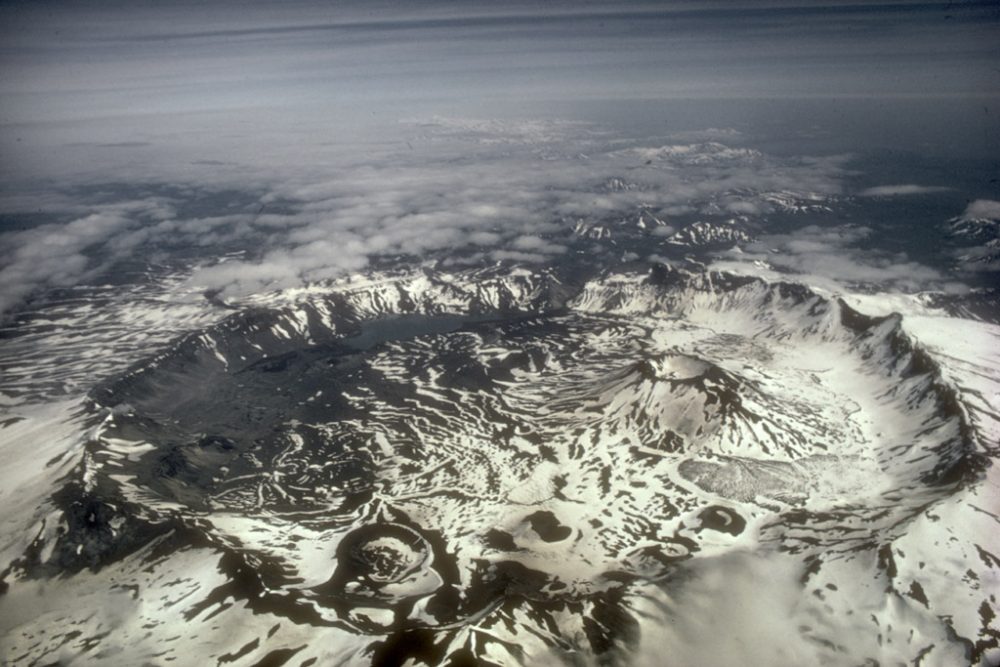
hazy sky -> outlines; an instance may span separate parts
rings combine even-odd
[[[791,157],[879,148],[884,143],[918,151],[946,150],[995,157],[1000,141],[995,101],[1000,98],[1000,7],[994,2],[690,2],[281,2],[3,2],[0,10],[0,214],[52,213],[73,226],[18,231],[1,251],[11,304],[41,284],[68,284],[97,270],[85,253],[106,241],[113,257],[189,234],[191,244],[222,243],[221,227],[275,244],[264,263],[228,267],[211,277],[222,285],[240,278],[249,284],[292,283],[362,266],[369,254],[418,247],[449,247],[455,243],[512,244],[502,252],[560,252],[527,238],[557,216],[596,206],[592,187],[636,165],[600,132],[612,127],[619,138],[652,146],[686,140],[684,132],[721,128],[740,141]],[[696,211],[703,196],[739,187],[838,192],[842,161],[800,162],[765,158],[749,167],[737,160],[701,173],[688,164],[665,164],[644,195],[666,212],[680,205]],[[193,218],[183,211],[184,187],[190,193],[227,189],[300,202],[295,217]],[[177,187],[172,199],[146,193],[134,201],[92,200],[124,183]],[[874,195],[951,191],[952,183],[874,182]],[[685,189],[691,173],[701,179],[702,192]],[[408,141],[430,119],[424,142]],[[447,139],[462,138],[454,154]]]
[[[305,2],[261,3],[193,2],[7,2],[0,9],[3,66],[0,84],[3,124],[223,110],[241,113],[260,108],[403,114],[409,104],[440,110],[481,110],[497,103],[629,98],[907,96],[980,96],[1000,91],[1000,10],[995,2],[908,3],[676,2],[653,3]]]
[[[185,150],[195,159],[245,159],[305,142],[350,140],[361,126],[435,115],[489,117],[505,114],[532,115],[554,103],[577,113],[609,101],[743,98],[915,99],[944,98],[959,108],[980,110],[980,98],[1000,95],[1000,8],[993,2],[794,3],[790,2],[554,2],[550,3],[414,2],[6,2],[0,5],[0,178],[8,182],[29,174],[59,176],[92,163],[94,155],[74,155],[73,146],[97,144],[124,154],[149,142],[162,147],[164,161]]]

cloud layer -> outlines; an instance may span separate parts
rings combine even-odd
[[[725,257],[714,264],[715,268],[779,278],[784,274],[793,274],[795,279],[838,292],[846,288],[871,288],[903,290],[909,292],[930,289],[962,291],[966,288],[941,272],[911,259],[904,253],[890,253],[870,246],[866,241],[872,234],[872,228],[859,225],[841,225],[830,227],[809,225],[786,234],[768,234],[734,252],[727,253]]]
[[[897,185],[886,185],[873,187],[862,190],[859,194],[865,197],[888,197],[931,194],[943,192],[951,190],[953,188],[942,186],[929,186],[913,184],[901,184]]]
[[[226,0],[210,3],[127,3],[109,0],[85,3],[57,0],[44,3],[0,3],[0,37],[4,45],[0,124],[0,182],[21,181],[26,175],[60,180],[66,173],[95,172],[94,179],[166,177],[198,172],[211,182],[219,171],[256,171],[264,163],[280,169],[322,164],[328,144],[380,136],[387,124],[405,117],[533,115],[547,117],[552,105],[598,116],[607,102],[620,104],[617,115],[627,124],[636,101],[700,100],[698,124],[672,129],[701,130],[710,123],[728,132],[733,120],[705,119],[725,100],[744,102],[743,119],[787,131],[789,118],[799,113],[807,132],[830,131],[812,126],[818,107],[793,112],[791,101],[807,97],[835,101],[818,106],[830,118],[843,116],[851,99],[877,100],[876,112],[847,120],[847,134],[880,120],[880,127],[924,141],[932,136],[949,143],[965,126],[972,145],[997,144],[995,123],[982,113],[983,99],[1000,88],[995,61],[996,15],[988,3],[854,2],[587,1],[550,3],[289,1],[277,12],[271,3]],[[929,128],[917,100],[944,97],[949,120]],[[666,126],[655,108],[642,120],[661,133]],[[778,102],[764,112],[748,102],[762,97]]]
[[[970,203],[960,217],[965,220],[1000,220],[1000,201],[984,199],[979,199]]]
[[[843,158],[808,159],[751,150],[757,132],[788,143],[829,134],[812,107],[793,107],[793,98],[822,98],[827,120],[842,113],[845,99],[901,100],[918,118],[906,124],[889,109],[879,116],[923,141],[929,134],[909,98],[947,97],[948,120],[933,127],[965,127],[987,151],[996,129],[981,117],[983,91],[995,90],[994,13],[978,2],[945,9],[931,2],[856,3],[599,2],[513,3],[288,2],[279,13],[267,3],[123,3],[111,1],[0,4],[0,36],[4,41],[4,76],[0,78],[0,210],[19,225],[38,211],[60,221],[4,235],[0,263],[4,285],[0,308],[8,309],[38,289],[91,279],[118,260],[182,255],[201,264],[193,281],[232,294],[317,280],[366,267],[374,258],[461,250],[456,260],[545,262],[568,252],[564,230],[579,222],[602,230],[645,212],[665,222],[649,235],[663,239],[698,216],[764,219],[798,198],[816,203],[840,193]],[[938,192],[940,187],[905,183],[871,187],[861,195],[887,197]],[[954,123],[954,109],[975,110],[975,123]],[[230,191],[243,205],[196,205],[192,202],[222,200]],[[698,100],[696,105],[665,111],[664,100]],[[170,187],[166,196],[138,192],[151,184]],[[611,117],[619,129],[585,121]],[[123,190],[103,198],[92,195],[107,188]],[[174,208],[156,215],[142,206]],[[748,100],[769,97],[764,107]],[[426,119],[399,125],[400,118]]]
[[[322,280],[365,268],[374,257],[447,257],[447,262],[544,262],[565,254],[575,226],[643,229],[654,243],[665,243],[664,232],[700,216],[762,215],[774,210],[774,201],[834,197],[840,192],[844,158],[775,158],[750,149],[715,142],[646,144],[580,122],[473,120],[441,117],[402,126],[400,138],[387,146],[360,144],[318,169],[279,169],[258,186],[257,195],[229,212],[220,203],[206,215],[190,215],[190,203],[239,186],[240,170],[206,188],[174,187],[164,196],[83,206],[78,202],[47,199],[47,205],[80,215],[63,228],[50,225],[5,236],[6,308],[35,289],[86,279],[113,261],[133,257],[148,261],[157,254],[191,257],[200,266],[191,277],[192,284],[234,295]],[[15,209],[32,203],[22,196],[6,202]]]

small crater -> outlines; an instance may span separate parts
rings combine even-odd
[[[567,539],[572,533],[572,529],[564,525],[556,518],[554,514],[548,511],[538,511],[526,517],[531,527],[539,536],[543,540],[547,542],[558,542]]]
[[[709,529],[734,535],[738,535],[743,532],[746,526],[746,520],[734,511],[728,508],[721,506],[709,506],[699,514],[699,518],[703,528]]]

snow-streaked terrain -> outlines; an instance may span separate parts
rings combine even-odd
[[[841,301],[799,284],[654,264],[650,269],[607,272],[578,283],[554,271],[495,270],[377,273],[247,298],[226,318],[193,300],[171,329],[155,324],[156,300],[115,295],[113,307],[65,311],[66,322],[92,317],[91,347],[52,362],[59,372],[31,374],[11,356],[2,444],[18,464],[3,471],[5,593],[0,599],[0,645],[14,663],[395,664],[427,662],[660,664],[667,654],[678,664],[994,664],[1000,657],[996,596],[1000,577],[997,475],[999,328],[914,303],[909,312],[874,294]],[[32,401],[54,377],[69,386],[62,403]],[[39,331],[31,349],[70,345],[57,328]],[[93,331],[116,331],[109,347]],[[84,401],[75,387],[94,387]]]
[[[627,0],[473,2],[328,0],[175,2],[0,2],[0,666],[223,667],[559,667],[1000,667],[1000,115],[998,2]]]

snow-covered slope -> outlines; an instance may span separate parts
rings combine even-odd
[[[669,243],[677,245],[718,248],[729,248],[751,240],[752,236],[743,223],[736,219],[729,219],[718,221],[698,221],[686,226],[668,238]]]
[[[776,614],[796,652],[769,656],[769,664],[849,664],[907,662],[947,665],[958,659],[985,664],[998,656],[994,610],[998,574],[992,428],[982,414],[995,408],[995,396],[971,405],[959,378],[996,369],[941,362],[911,336],[900,314],[869,316],[799,285],[656,265],[649,273],[611,273],[577,286],[550,273],[489,271],[375,276],[269,295],[213,326],[188,335],[94,391],[90,417],[96,426],[36,538],[7,575],[20,600],[37,594],[48,574],[67,573],[81,604],[14,621],[4,632],[11,655],[42,661],[119,649],[123,662],[173,658],[254,664],[284,657],[330,665],[478,659],[487,664],[577,662],[584,656],[653,664],[663,650],[698,661],[718,622],[724,635],[756,614]],[[119,625],[92,610],[111,581],[133,600],[162,600],[144,608],[139,621]],[[747,581],[757,558],[786,573],[765,595]],[[179,640],[177,614],[234,631]],[[713,608],[712,581],[731,578],[725,593],[746,619]],[[42,638],[40,624],[72,626],[80,634]]]
[[[993,217],[979,217],[966,214],[949,220],[949,232],[953,239],[964,247],[956,251],[955,255],[964,268],[972,270],[996,270],[1000,265],[1000,219]]]

